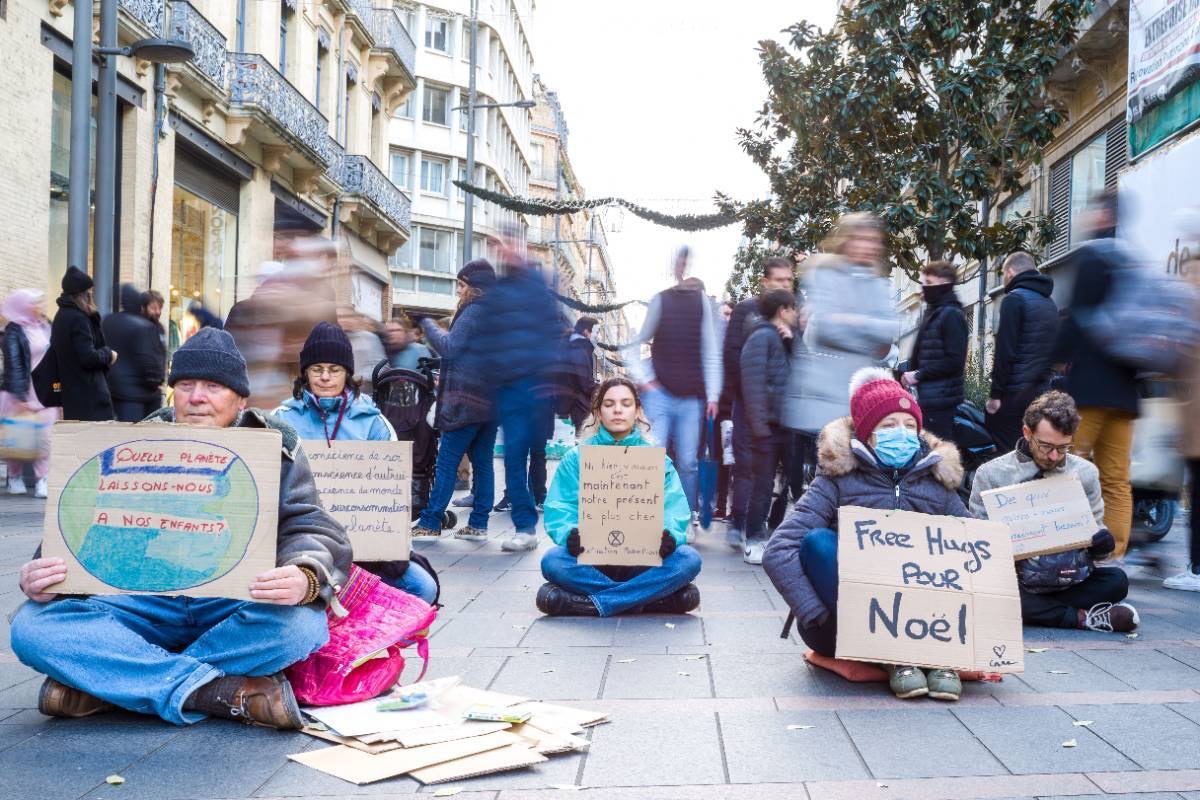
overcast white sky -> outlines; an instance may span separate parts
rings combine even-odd
[[[710,200],[718,189],[742,199],[765,195],[765,177],[737,145],[736,128],[751,126],[766,97],[756,45],[802,18],[827,28],[835,15],[836,0],[739,0],[733,2],[710,0],[537,0],[533,41],[535,66],[549,88],[558,92],[570,131],[568,147],[575,170],[590,197],[616,195],[668,213],[700,213],[715,209]],[[694,248],[693,274],[703,279],[710,294],[721,296],[740,237],[739,225],[698,235],[653,225],[626,212],[606,211],[610,247],[620,299],[647,299],[670,284],[669,266],[674,249],[686,242]]]

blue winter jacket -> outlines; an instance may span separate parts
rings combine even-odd
[[[486,375],[492,390],[532,379],[541,390],[548,395],[562,330],[559,319],[557,302],[536,264],[508,265],[509,274],[499,279],[494,287],[488,289],[479,301],[481,322],[479,334],[466,342],[464,367],[473,374]]]
[[[437,396],[436,426],[439,430],[450,431],[489,421],[493,418],[489,371],[470,367],[468,363],[468,349],[484,335],[485,311],[480,301],[468,304],[459,311],[452,322],[448,333],[443,331],[428,318],[422,319],[421,324],[430,345],[441,357],[440,375]]]
[[[292,426],[302,440],[328,441],[326,430],[332,438],[344,397],[318,398],[305,389],[301,400],[288,399],[273,412],[274,416]],[[396,440],[396,435],[391,425],[367,395],[360,395],[352,401],[337,430],[336,441],[353,441],[370,440],[375,441]]]
[[[572,529],[578,528],[578,512],[580,457],[579,445],[562,457],[544,503],[543,523],[548,536],[559,546],[564,544]],[[670,532],[678,545],[686,544],[686,534],[690,519],[690,507],[678,475],[670,458],[665,456],[664,489],[664,528]],[[651,442],[646,440],[637,428],[618,443],[607,430],[601,427],[598,433],[581,444],[589,445],[656,446]]]

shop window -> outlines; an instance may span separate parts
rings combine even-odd
[[[47,296],[54,297],[60,292],[60,280],[67,267],[68,216],[70,163],[71,91],[71,78],[56,71],[53,76],[50,143],[49,208],[49,236]],[[96,99],[92,97],[92,124],[89,142],[90,184],[89,189],[95,191]],[[91,272],[92,248],[91,244],[93,217],[89,211],[89,244],[87,250],[88,268]]]
[[[224,208],[177,184],[174,188],[171,281],[168,302],[169,349],[173,351],[199,329],[199,320],[189,311],[193,302],[199,303],[208,311],[224,319],[235,300],[236,256],[238,220],[236,213]]]

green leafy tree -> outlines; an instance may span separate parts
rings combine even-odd
[[[747,238],[777,242],[785,251],[808,252],[817,249],[839,215],[848,211],[874,211],[885,221],[890,251],[898,266],[915,276],[921,258],[981,258],[1048,241],[1054,234],[1053,219],[1033,213],[1002,223],[986,223],[982,209],[993,209],[1004,193],[1019,190],[1022,172],[1035,163],[1065,118],[1063,108],[1049,97],[1046,84],[1062,50],[1074,40],[1079,22],[1091,9],[1091,0],[1053,0],[1039,13],[1039,0],[927,0],[875,0],[844,4],[833,29],[824,32],[803,21],[787,29],[788,42],[762,41],[759,54],[769,94],[753,128],[739,130],[740,144],[770,180],[770,199],[742,204],[719,194],[719,204],[741,217]],[[748,251],[737,269],[753,270],[754,260]],[[752,275],[735,275],[730,286],[744,284]]]

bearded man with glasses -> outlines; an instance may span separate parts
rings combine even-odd
[[[969,507],[973,517],[986,518],[988,514],[981,499],[984,491],[1052,476],[1072,475],[1080,481],[1089,500],[1097,528],[1090,547],[1020,560],[1016,565],[1024,623],[1031,625],[1086,629],[1109,632],[1129,632],[1136,628],[1140,620],[1135,609],[1124,601],[1128,593],[1128,578],[1123,570],[1115,566],[1098,566],[1096,562],[1111,555],[1116,547],[1113,535],[1104,527],[1104,505],[1097,466],[1070,453],[1081,420],[1073,399],[1064,392],[1053,391],[1040,395],[1026,410],[1023,419],[1023,436],[1013,451],[980,467],[975,475]]]

